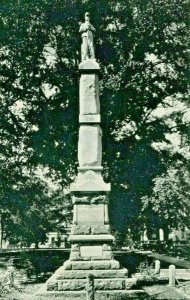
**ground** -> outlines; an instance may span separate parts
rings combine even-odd
[[[150,296],[150,298],[145,298],[148,299],[167,299],[169,300],[176,299],[186,300],[190,299],[190,282],[189,282],[185,284],[185,287],[177,287],[173,288],[169,287],[166,284],[165,286],[157,285],[146,287],[144,287],[144,289]],[[9,294],[5,295],[0,295],[0,300],[35,300],[36,297],[34,296],[36,291],[43,285],[41,284],[24,284],[26,285],[21,285],[21,287],[19,291],[13,289]],[[45,297],[37,297],[37,300],[44,300],[44,298]],[[50,296],[45,298],[47,300],[52,300],[52,296]]]
[[[30,300],[34,299],[34,295],[37,290],[43,285],[41,284],[27,284],[25,285],[21,285],[21,289],[20,287],[19,290],[13,289],[8,293],[3,295],[0,295],[0,300]]]
[[[187,283],[189,284],[184,287],[175,287],[175,288],[167,286],[168,285],[162,286],[164,285],[156,285],[149,287],[145,287],[144,289],[152,298],[153,299],[166,299],[170,300],[175,299],[182,299],[186,300],[190,299],[190,282]]]

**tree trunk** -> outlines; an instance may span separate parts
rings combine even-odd
[[[0,215],[0,251],[4,250],[3,249],[3,223],[2,212]]]
[[[35,249],[39,249],[39,242],[37,240],[35,243]]]

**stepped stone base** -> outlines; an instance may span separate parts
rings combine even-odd
[[[117,289],[119,290],[128,289],[136,283],[136,279],[127,278],[128,273],[127,269],[121,269],[118,261],[113,259],[111,260],[98,260],[94,261],[90,260],[86,261],[73,261],[69,260],[65,262],[63,266],[58,269],[48,280],[45,285],[47,291],[74,291],[85,290],[87,282],[86,278],[88,274],[92,274],[94,277],[94,290],[112,290]]]
[[[94,275],[94,289],[95,293],[99,293],[97,299],[104,299],[101,295],[105,296],[105,292],[112,291],[116,294],[120,291],[123,292],[129,289],[136,284],[136,278],[127,278],[128,272],[126,268],[121,269],[118,261],[111,259],[109,260],[99,260],[75,261],[69,260],[65,262],[63,266],[58,269],[48,280],[42,288],[38,291],[37,295],[44,295],[48,294],[55,295],[59,296],[59,294],[64,295],[64,299],[86,299],[87,275]]]

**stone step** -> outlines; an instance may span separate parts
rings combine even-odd
[[[114,260],[97,260],[79,261],[75,261],[69,260],[64,263],[63,268],[65,270],[109,270],[109,269],[113,270],[117,269],[121,269],[120,266],[119,262],[113,259]]]
[[[121,269],[117,270],[91,270],[90,273],[91,274],[95,277],[93,278],[127,278],[128,274],[128,273],[127,269]],[[88,272],[85,270],[75,271],[63,270],[63,267],[61,267],[57,272],[55,275],[56,275],[56,280],[69,279],[86,279],[86,277],[89,272]]]
[[[44,288],[46,287],[44,285],[43,287],[39,289],[37,293],[35,294],[35,298],[32,299],[38,300],[47,299],[66,300],[79,300],[86,299],[86,291],[52,291],[48,291]]]
[[[104,279],[96,278],[94,280],[94,289],[97,290],[122,290],[129,289],[134,285],[136,284],[136,280],[132,278],[127,279],[123,278],[109,278]],[[47,285],[47,290],[50,291],[76,291],[85,290],[87,285],[87,280],[85,279],[66,279],[64,280],[53,280],[48,282]]]
[[[95,295],[95,299],[100,300],[126,300],[130,299],[145,300],[150,300],[152,299],[145,291],[141,290],[130,290],[132,291],[126,290],[116,290],[108,291],[110,290],[107,290],[103,291],[96,291]]]
[[[142,300],[153,299],[144,292],[146,291],[140,290],[130,290],[132,291],[126,290],[106,290],[104,291],[95,291],[95,300],[106,300],[104,299],[111,300],[120,300],[133,299]],[[33,299],[38,300],[52,299],[61,300],[85,300],[88,294],[84,291],[61,291],[57,292],[53,291],[48,291],[48,292],[43,289],[40,289]]]

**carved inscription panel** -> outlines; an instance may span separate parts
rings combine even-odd
[[[77,205],[77,224],[104,224],[104,206],[103,204],[100,204],[96,205]]]
[[[102,246],[81,246],[80,249],[80,255],[83,257],[96,257],[101,256],[103,255]]]

